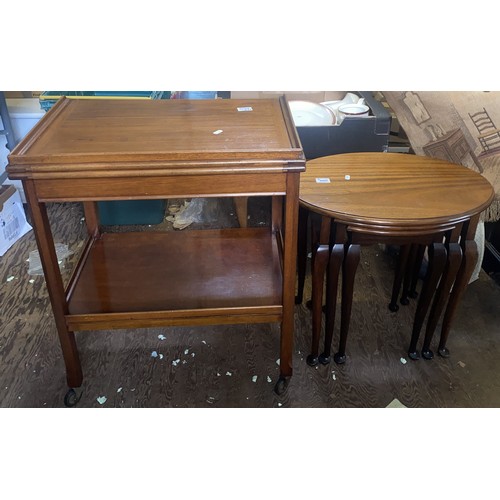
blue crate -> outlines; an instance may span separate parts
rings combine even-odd
[[[127,200],[123,201],[118,201],[97,202],[99,214],[100,224],[105,225],[153,225],[162,223],[164,219],[166,204],[166,200]]]

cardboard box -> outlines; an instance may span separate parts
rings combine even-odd
[[[4,95],[6,99],[11,98],[38,98],[42,91],[4,91]]]
[[[319,103],[327,101],[339,100],[343,98],[346,92],[342,91],[231,91],[231,98],[236,99],[264,99],[275,98],[284,95],[288,101],[297,100],[309,101],[312,102]]]
[[[4,255],[11,246],[33,228],[27,222],[24,210],[19,193],[13,185],[7,186],[0,186],[0,257]]]

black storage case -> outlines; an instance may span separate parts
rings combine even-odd
[[[353,117],[345,119],[340,125],[324,126],[296,126],[306,159],[310,160],[315,158],[337,154],[353,152],[383,152],[387,151],[391,126],[391,115],[382,104],[373,97],[373,93],[368,91],[358,91],[352,92],[365,99],[365,103],[370,107],[370,116],[357,118]]]

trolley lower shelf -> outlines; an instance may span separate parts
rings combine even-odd
[[[69,331],[117,328],[133,328],[166,325],[189,325],[270,322],[279,322],[282,318],[282,282],[281,257],[276,235],[268,228],[257,228],[210,230],[190,230],[182,232],[154,232],[104,233],[97,239],[89,241],[66,291],[68,310],[66,321]]]

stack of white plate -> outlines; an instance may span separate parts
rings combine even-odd
[[[293,119],[296,126],[325,126],[334,125],[336,121],[335,114],[325,105],[307,101],[290,101],[289,104]]]

